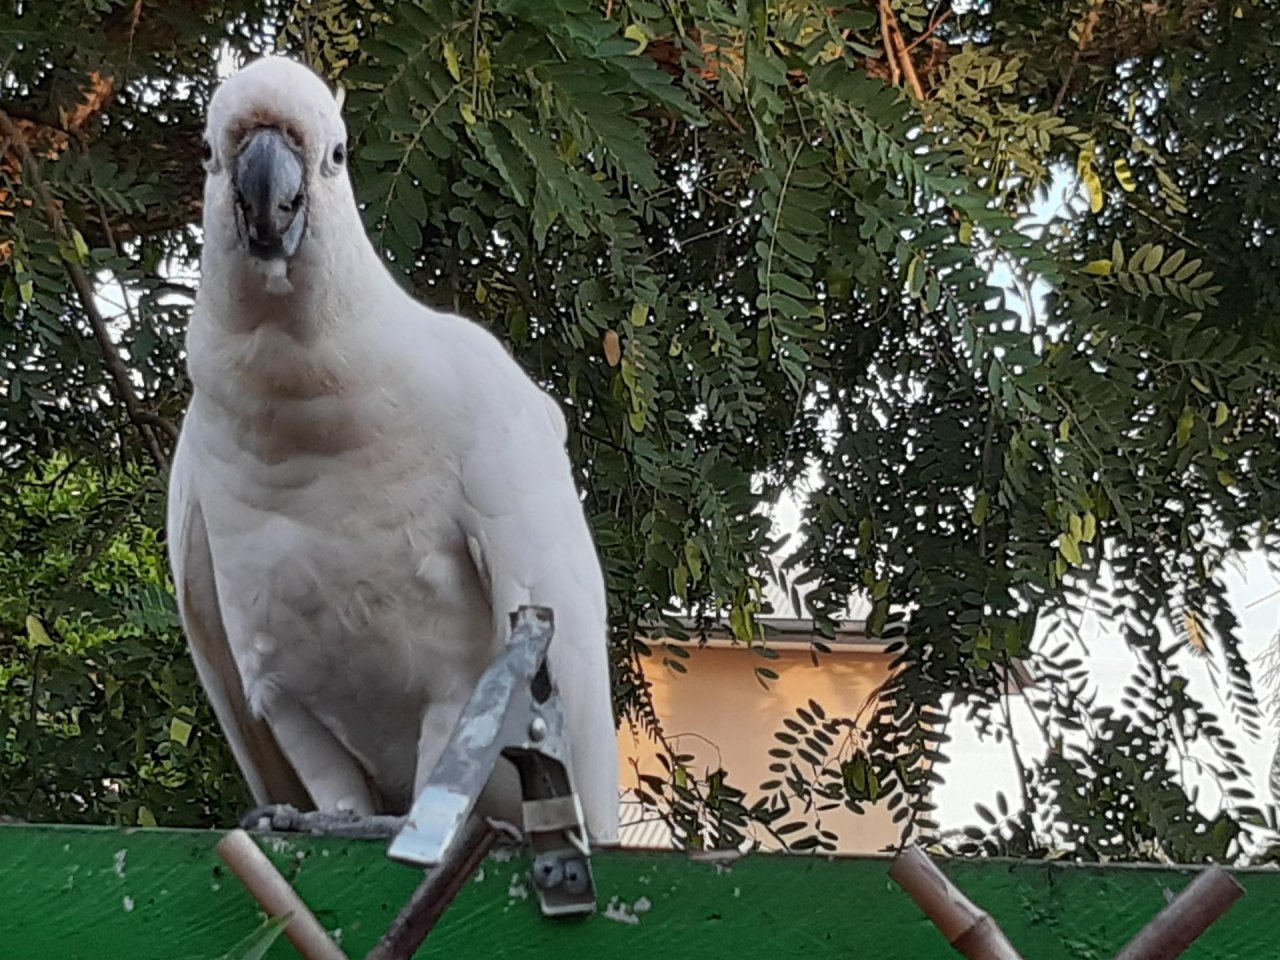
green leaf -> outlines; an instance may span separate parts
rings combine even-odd
[[[28,643],[33,647],[50,647],[54,645],[52,640],[41,621],[35,615],[27,615],[25,622]]]
[[[1082,529],[1080,539],[1084,542],[1093,542],[1096,535],[1096,516],[1091,512],[1086,512],[1083,516]]]
[[[684,557],[693,581],[697,582],[701,580],[703,571],[702,562],[702,555],[699,547],[693,540],[686,540],[684,546]]]
[[[293,913],[289,912],[269,919],[256,930],[237,943],[226,953],[221,956],[218,960],[263,960],[270,948],[284,931],[293,918]]]
[[[90,258],[90,250],[83,236],[79,230],[73,226],[70,231],[76,255],[77,262],[83,264],[88,262]]]
[[[1189,407],[1183,410],[1177,421],[1176,434],[1177,446],[1182,447],[1186,446],[1190,439],[1195,420],[1195,412]]]
[[[633,56],[641,54],[648,45],[649,38],[642,27],[635,23],[628,25],[624,31],[624,36],[636,42],[637,46],[627,53]]]
[[[175,716],[171,719],[169,731],[169,739],[184,746],[188,744],[193,728],[191,724],[185,720]]]
[[[989,495],[985,490],[978,495],[975,501],[971,516],[972,522],[977,526],[981,526],[985,523],[988,516],[990,501]]]
[[[1185,256],[1185,251],[1181,249],[1175,251],[1168,257],[1164,261],[1160,269],[1160,275],[1163,277],[1168,277],[1174,274],[1183,263]]]
[[[1126,160],[1122,157],[1118,157],[1114,162],[1114,169],[1117,181],[1125,192],[1132,193],[1136,188],[1136,182]]]
[[[1062,557],[1070,564],[1074,566],[1079,566],[1083,565],[1083,561],[1078,539],[1070,534],[1062,534],[1059,538],[1059,551]]]
[[[460,82],[462,78],[458,53],[454,45],[450,42],[446,41],[443,46],[443,51],[446,64],[449,74],[455,82]]]

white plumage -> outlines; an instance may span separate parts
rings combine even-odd
[[[267,57],[246,67],[221,85],[210,104],[201,286],[188,335],[188,363],[194,391],[173,462],[168,513],[171,562],[183,622],[198,672],[258,803],[285,802],[360,813],[406,812],[450,734],[460,710],[509,631],[508,614],[526,602],[552,607],[557,621],[549,658],[565,703],[578,789],[593,840],[617,840],[618,771],[607,667],[605,596],[602,575],[565,451],[566,426],[558,407],[479,325],[423,307],[397,286],[365,235],[340,152],[346,134],[335,100],[317,75],[287,60]],[[262,129],[280,131],[303,170],[305,227],[292,257],[253,257],[246,245],[243,150]],[[515,776],[504,770],[482,803],[483,813],[519,822]]]

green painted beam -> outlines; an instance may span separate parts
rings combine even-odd
[[[944,958],[952,955],[936,930],[887,876],[887,860],[767,856],[748,857],[726,868],[695,862],[674,853],[604,852],[595,857],[602,911],[586,920],[553,921],[542,918],[526,882],[524,861],[490,861],[452,906],[420,955],[465,960],[544,958],[728,958],[732,960]],[[216,857],[214,832],[9,825],[0,829],[0,960],[216,960],[262,920],[254,902]],[[1027,960],[1108,958],[1190,880],[1191,871],[1148,867],[1089,867],[1037,862],[944,862],[944,869],[970,898],[992,913]],[[363,958],[421,877],[419,872],[386,860],[384,844],[309,838],[264,839],[264,848],[352,958]],[[1247,895],[1184,956],[1192,960],[1280,957],[1280,871],[1237,871]],[[282,938],[267,956],[283,960],[296,955]]]

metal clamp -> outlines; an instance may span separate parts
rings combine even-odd
[[[434,867],[448,860],[457,846],[465,825],[501,756],[514,763],[521,783],[523,829],[533,855],[533,878],[544,916],[581,915],[595,911],[596,900],[585,821],[571,775],[571,754],[559,694],[547,664],[547,653],[554,629],[551,609],[524,605],[511,616],[512,630],[505,648],[479,681],[425,787],[416,799],[405,824],[390,844],[388,855],[395,860]]]

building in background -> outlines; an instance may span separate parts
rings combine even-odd
[[[695,757],[689,768],[699,776],[724,768],[731,784],[747,792],[747,805],[762,796],[759,785],[779,777],[767,768],[777,760],[768,751],[782,745],[773,735],[785,729],[784,720],[797,718],[796,710],[816,701],[829,717],[861,718],[864,724],[874,710],[876,690],[888,679],[891,659],[881,642],[866,639],[861,622],[847,622],[815,662],[811,641],[817,637],[808,621],[769,619],[770,647],[778,656],[768,660],[734,639],[727,629],[712,632],[703,646],[689,640],[690,656],[680,661],[688,672],[681,673],[665,666],[661,641],[654,642],[654,653],[643,666],[652,687],[653,704],[666,736],[678,752]],[[665,824],[633,797],[639,774],[667,777],[658,757],[661,748],[643,732],[624,723],[618,736],[624,799],[621,844],[633,847],[671,847],[673,839]],[[842,808],[822,813],[822,827],[836,834],[839,853],[866,853],[881,850],[893,842],[898,833],[883,805],[872,805],[860,816]],[[755,670],[765,665],[779,676],[762,684]],[[765,849],[778,846],[766,834],[758,837]],[[816,814],[786,818],[815,821]]]
[[[689,768],[699,777],[723,768],[731,785],[746,791],[748,807],[763,795],[759,785],[779,778],[768,766],[778,761],[768,751],[783,746],[774,736],[814,700],[830,718],[850,718],[865,726],[877,709],[877,693],[889,678],[893,656],[885,652],[886,643],[866,637],[864,620],[871,607],[855,598],[834,640],[824,640],[831,652],[814,656],[813,640],[822,640],[803,610],[774,585],[765,595],[781,616],[762,617],[775,658],[767,660],[734,638],[728,627],[711,631],[705,642],[668,640],[689,650],[683,673],[663,665],[669,655],[660,637],[649,641],[653,653],[642,666],[652,688],[653,704],[665,735],[678,753],[694,756]],[[634,794],[641,774],[667,778],[666,768],[657,760],[662,748],[643,731],[624,723],[618,734],[623,796],[621,844],[628,847],[668,848],[674,845],[671,832],[656,812],[642,805]],[[897,842],[899,832],[885,803],[865,805],[862,815],[843,808],[803,815],[796,809],[787,821],[803,819],[812,825],[820,815],[823,829],[834,832],[837,854],[865,854],[883,851]],[[1010,692],[1017,693],[1031,682],[1025,666],[1019,662]],[[762,832],[753,836],[765,850],[777,848],[778,843]],[[762,684],[755,670],[765,665],[779,676]]]

